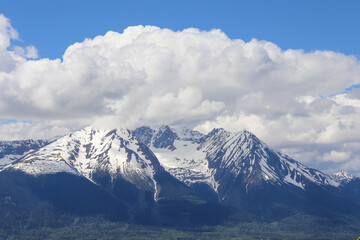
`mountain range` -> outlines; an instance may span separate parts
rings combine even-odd
[[[47,140],[22,140],[18,141],[0,141],[0,170],[7,165],[11,163],[24,155],[25,155],[31,151],[35,150],[49,143],[51,141]]]
[[[0,196],[1,214],[33,213],[38,206],[47,213],[57,211],[78,215],[100,215],[110,219],[155,224],[217,224],[235,215],[243,218],[280,219],[301,212],[308,214],[334,218],[341,216],[360,216],[360,179],[345,172],[330,175],[304,165],[285,154],[273,150],[253,134],[246,130],[234,133],[219,129],[214,129],[206,135],[187,128],[163,126],[157,129],[143,126],[133,130],[121,128],[110,130],[100,130],[90,126],[52,141],[33,140],[0,142]]]

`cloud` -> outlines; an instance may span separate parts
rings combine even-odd
[[[299,160],[323,169],[339,169],[351,161],[358,152],[347,144],[360,143],[360,97],[358,88],[343,92],[346,88],[360,83],[360,62],[354,57],[330,51],[305,52],[301,50],[283,50],[274,43],[254,39],[248,42],[238,39],[230,39],[220,30],[203,31],[193,28],[177,31],[150,26],[140,26],[128,27],[121,33],[110,31],[103,35],[76,43],[68,47],[61,59],[37,59],[36,47],[19,48],[10,43],[18,37],[9,20],[0,14],[0,62],[3,67],[0,71],[0,119],[30,120],[34,123],[27,127],[52,134],[52,127],[60,126],[64,133],[82,125],[93,124],[99,127],[121,126],[131,128],[145,124],[155,126],[163,124],[186,125],[205,132],[215,127],[222,127],[232,131],[237,131],[247,128],[274,148],[287,150]],[[337,162],[335,153],[348,153],[346,160]],[[26,130],[22,127],[18,124],[19,133]],[[36,131],[27,131],[28,138]]]
[[[329,151],[331,152],[324,154],[323,158],[322,159],[323,161],[336,162],[342,162],[347,161],[350,156],[350,154],[346,152]]]
[[[28,46],[24,48],[19,46],[15,46],[13,50],[9,49],[13,40],[19,40],[19,36],[17,31],[12,27],[9,19],[2,14],[0,14],[0,75],[2,71],[4,73],[13,71],[18,63],[22,63],[28,59],[35,59],[38,57],[37,53],[37,49],[33,46]]]
[[[7,49],[10,45],[11,40],[13,39],[17,39],[18,37],[18,33],[12,27],[9,20],[4,15],[0,14],[0,71],[3,72],[8,72],[12,70],[15,66],[15,62],[13,58],[11,53]]]
[[[12,121],[5,124],[0,124],[0,140],[7,140],[30,139],[49,139],[56,136],[61,136],[72,132],[79,129],[79,125],[73,124],[75,123],[67,124],[62,121],[45,121],[34,123],[26,121]]]
[[[38,57],[38,53],[37,49],[33,46],[28,46],[24,48],[23,47],[15,46],[14,48],[14,52],[18,55],[28,59],[37,59]]]
[[[9,19],[7,18],[2,14],[0,14],[0,50],[5,50],[10,46],[10,42],[12,39],[16,39],[18,38],[18,34],[16,30],[12,28],[11,24]]]

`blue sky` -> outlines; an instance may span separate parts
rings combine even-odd
[[[11,19],[12,25],[19,33],[24,45],[34,45],[39,51],[39,56],[53,58],[61,57],[67,47],[74,42],[80,42],[87,38],[105,34],[109,30],[121,32],[128,26],[137,25],[153,25],[174,30],[180,30],[190,27],[195,27],[204,30],[215,28],[220,28],[232,39],[241,39],[248,41],[253,38],[274,42],[283,49],[302,49],[306,51],[321,50],[331,50],[360,57],[360,49],[358,45],[360,41],[360,1],[352,0],[343,1],[325,0],[281,0],[265,1],[253,0],[249,1],[229,0],[216,1],[212,0],[183,0],[179,1],[169,0],[134,0],[130,1],[108,0],[104,1],[96,0],[64,0],[60,1],[38,0],[0,0],[0,12]]]

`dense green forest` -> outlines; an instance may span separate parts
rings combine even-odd
[[[346,219],[342,222],[334,222],[330,219],[325,219],[307,215],[298,214],[275,222],[253,221],[252,220],[239,223],[233,221],[229,221],[220,225],[213,226],[181,227],[171,227],[131,224],[124,222],[113,222],[100,217],[75,217],[63,215],[57,219],[49,218],[42,222],[41,226],[33,223],[34,219],[29,218],[20,225],[14,228],[1,226],[0,239],[31,239],[35,240],[44,239],[56,239],[60,240],[71,239],[156,239],[262,239],[353,239],[358,236],[360,227],[360,221],[355,219]]]
[[[286,217],[278,218],[271,218],[260,215],[255,215],[213,203],[199,203],[195,201],[189,201],[159,200],[158,202],[146,201],[146,194],[140,198],[144,200],[135,202],[128,212],[124,210],[126,206],[89,182],[71,175],[69,176],[62,174],[45,178],[33,178],[18,175],[2,174],[0,178],[0,240],[5,239],[39,240],[44,239],[137,239],[333,239],[355,239],[360,232],[360,220],[357,214],[342,214],[325,211],[316,214],[293,210],[291,214]]]

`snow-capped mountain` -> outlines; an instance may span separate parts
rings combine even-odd
[[[32,176],[50,176],[60,172],[85,178],[105,190],[117,199],[122,201],[143,203],[148,201],[169,199],[197,201],[202,200],[215,201],[259,214],[276,212],[280,209],[304,209],[321,205],[330,209],[337,209],[334,205],[326,206],[346,197],[343,192],[358,199],[357,192],[353,191],[355,183],[350,175],[343,173],[328,175],[314,169],[309,168],[286,155],[273,150],[254,135],[246,130],[234,133],[217,128],[205,135],[186,128],[175,128],[163,126],[156,130],[146,127],[141,127],[131,131],[121,128],[110,130],[99,130],[88,127],[61,138],[36,150],[30,152],[4,168],[9,171],[18,170]],[[334,199],[329,201],[323,199]]]
[[[61,138],[30,152],[24,151],[24,155],[0,170],[0,217],[6,222],[10,216],[23,224],[24,219],[32,220],[34,216],[41,220],[45,214],[61,219],[65,216],[79,216],[104,217],[117,221],[126,221],[130,223],[199,226],[203,224],[220,224],[224,221],[256,221],[257,217],[267,220],[276,220],[296,214],[307,214],[326,219],[338,217],[360,217],[360,178],[355,178],[344,172],[328,175],[305,166],[286,155],[273,150],[249,131],[242,131],[235,133],[228,132],[223,129],[216,129],[205,135],[189,129],[163,126],[156,130],[146,127],[141,127],[131,132],[122,128],[111,130],[100,130],[88,127]]]
[[[35,150],[49,143],[51,141],[47,140],[17,140],[15,141],[0,141],[0,170],[3,168],[7,165],[11,163],[33,150]]]
[[[195,183],[205,183],[215,190],[217,188],[217,184],[214,179],[214,170],[210,169],[208,160],[206,158],[206,152],[198,149],[204,137],[204,135],[196,131],[185,128],[171,128],[168,126],[163,126],[155,131],[147,127],[140,127],[133,131],[134,135],[139,139],[143,140],[155,154],[159,160],[162,166],[176,178],[189,186]],[[146,137],[144,139],[144,133],[146,133]]]
[[[220,183],[224,185],[240,176],[250,185],[262,180],[276,184],[289,184],[304,189],[309,181],[319,185],[330,185],[335,187],[339,185],[339,179],[325,174],[321,172],[307,167],[284,154],[275,152],[253,134],[245,130],[240,132],[234,133],[228,132],[223,129],[215,129],[206,135],[185,128],[177,129],[164,126],[155,131],[147,127],[141,127],[133,131],[135,135],[146,143],[158,158],[161,164],[175,177],[188,185],[200,182],[204,182],[217,191]]]
[[[328,176],[316,170],[308,168],[286,155],[274,151],[254,135],[246,130],[236,133],[230,133],[222,129],[215,129],[204,138],[204,142],[199,146],[199,150],[205,152],[211,168],[216,168],[215,180],[220,181],[228,174],[231,179],[240,176],[249,184],[253,184],[258,181],[262,180],[276,184],[290,184],[300,188],[305,189],[307,182],[312,182],[321,185],[331,185],[335,186],[339,185]]]
[[[172,177],[160,164],[157,158],[146,145],[142,143],[128,130],[123,128],[119,128],[112,130],[97,130],[90,126],[66,136],[64,136],[49,144],[41,148],[26,155],[4,169],[11,170],[19,170],[32,176],[49,175],[57,173],[66,173],[83,177],[100,186],[112,194],[120,199],[131,201],[138,198],[144,191],[152,194],[154,200],[165,198],[179,198],[192,195],[189,188],[184,184]]]
[[[337,182],[342,183],[344,183],[352,180],[353,179],[355,178],[350,174],[347,172],[341,171],[336,173],[335,173],[329,176],[331,177],[331,178]]]
[[[93,182],[96,174],[102,171],[108,173],[111,178],[115,178],[120,177],[142,189],[155,191],[156,187],[156,182],[153,176],[160,166],[155,156],[126,129],[120,128],[111,131],[101,130],[96,130],[91,127],[88,127],[72,134],[62,137],[50,144],[34,152],[27,155],[11,166],[11,168],[20,170],[33,175],[50,174],[60,172],[66,172],[84,176]]]
[[[340,189],[344,176],[333,177],[317,170],[309,168],[297,161],[284,154],[274,151],[254,135],[246,130],[234,133],[228,132],[223,129],[215,129],[206,135],[184,128],[172,128],[165,125],[156,130],[146,127],[141,127],[133,131],[134,135],[146,143],[156,156],[163,167],[176,178],[191,187],[202,193],[206,192],[205,196],[211,196],[215,195],[219,202],[244,209],[250,209],[254,212],[261,213],[278,211],[277,206],[288,206],[287,209],[298,208],[313,205],[326,205],[325,199],[334,197]]]

